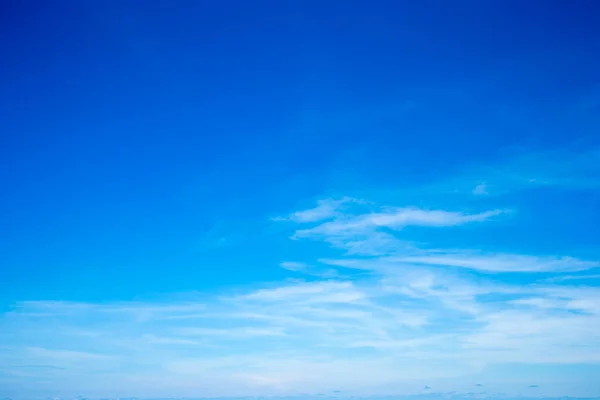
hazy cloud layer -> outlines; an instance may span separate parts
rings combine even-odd
[[[292,239],[318,241],[337,250],[339,257],[281,261],[281,267],[295,274],[296,278],[234,292],[199,297],[196,293],[170,300],[105,303],[81,303],[61,301],[21,301],[2,316],[3,342],[12,345],[0,348],[3,379],[14,382],[24,378],[42,388],[70,381],[74,388],[90,387],[104,394],[102,387],[118,388],[139,385],[157,393],[175,387],[183,395],[195,393],[241,395],[288,394],[340,390],[351,393],[378,392],[375,388],[400,393],[411,393],[416,382],[427,383],[475,379],[494,382],[488,368],[524,364],[600,364],[600,297],[596,286],[565,285],[574,279],[574,272],[598,268],[598,262],[566,256],[493,253],[474,250],[423,248],[408,242],[402,229],[409,226],[436,230],[476,224],[490,224],[509,215],[497,209],[468,212],[389,206],[348,198],[319,200],[313,209],[297,211],[273,220],[273,224],[289,224]],[[524,280],[505,277],[507,273],[528,278]]]

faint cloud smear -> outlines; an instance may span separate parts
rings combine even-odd
[[[489,194],[487,190],[488,188],[486,183],[480,183],[473,189],[472,193],[475,195],[485,195]]]
[[[492,195],[496,196],[526,189],[549,187],[565,189],[592,189],[600,187],[600,147],[586,150],[555,149],[542,152],[524,152],[507,157],[503,160],[495,163],[470,166],[455,176],[443,181],[427,185],[428,191],[449,193],[454,192],[465,194],[470,193],[476,196]]]
[[[344,197],[340,199],[323,199],[317,201],[317,206],[313,208],[294,212],[286,218],[278,218],[284,220],[288,219],[292,221],[301,223],[314,222],[330,219],[335,217],[340,209],[345,205],[353,203],[360,203],[363,201],[349,197]]]
[[[542,257],[521,255],[501,254],[482,255],[457,252],[458,253],[451,252],[446,254],[432,253],[426,255],[402,257],[397,258],[394,260],[407,263],[457,267],[493,272],[563,272],[584,270],[594,268],[600,266],[600,262],[581,260],[570,257]]]
[[[305,263],[297,262],[281,262],[280,265],[283,268],[290,271],[299,272],[305,271],[307,269],[307,265]]]

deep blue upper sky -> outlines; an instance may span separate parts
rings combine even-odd
[[[289,227],[272,222],[279,216],[315,207],[315,200],[336,201],[346,196],[386,206],[442,210],[470,214],[500,209],[505,216],[487,227],[429,231],[429,222],[406,222],[406,240],[420,247],[458,249],[597,260],[600,235],[600,136],[600,3],[593,1],[528,0],[418,1],[4,1],[0,8],[0,304],[2,311],[21,301],[110,302],[196,291],[205,296],[287,279],[290,271],[279,266],[284,261],[314,262],[323,257],[338,257],[341,249],[338,234],[318,233],[325,242],[290,240]],[[524,284],[534,281],[506,268],[501,282]]]
[[[330,190],[332,178],[322,171],[347,168],[373,184],[396,185],[456,169],[466,164],[501,157],[508,147],[556,148],[596,143],[597,113],[568,112],[572,102],[597,98],[600,64],[598,5],[593,1],[532,1],[314,2],[310,1],[236,2],[177,1],[176,5],[160,1],[4,3],[1,24],[1,174],[2,187],[0,236],[3,282],[10,282],[2,297],[56,297],[68,285],[73,296],[93,294],[95,285],[113,283],[115,296],[128,298],[139,290],[190,289],[189,273],[201,281],[207,277],[198,270],[199,257],[188,254],[204,231],[225,220],[243,224],[249,217],[288,208],[291,202]],[[142,270],[158,273],[175,268],[182,274],[155,282],[129,282]],[[217,281],[236,279],[225,268],[209,273]],[[128,279],[126,288],[114,280]]]

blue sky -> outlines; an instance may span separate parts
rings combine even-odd
[[[512,397],[600,396],[600,335],[600,26],[594,18],[600,10],[594,1],[302,1],[213,2],[184,0],[172,3],[154,1],[7,3],[0,14],[0,110],[0,396],[19,398],[63,396],[337,396],[427,395],[465,397]]]

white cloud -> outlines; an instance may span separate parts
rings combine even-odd
[[[472,223],[485,221],[508,211],[496,209],[475,213],[429,209],[423,209],[412,207],[377,207],[371,203],[360,201],[361,205],[370,205],[361,209],[353,209],[343,213],[340,209],[333,213],[329,213],[327,220],[312,221],[317,223],[311,227],[295,230],[292,239],[304,239],[323,240],[335,247],[345,249],[349,254],[381,255],[393,253],[411,246],[410,244],[397,238],[393,233],[399,231],[408,226],[415,226],[437,228],[457,226]],[[335,200],[321,200],[326,204],[335,203]],[[297,222],[307,222],[304,218]]]
[[[503,211],[495,210],[472,213],[404,207],[377,207],[348,200],[320,202],[316,209],[294,213],[286,220],[296,222],[296,238],[306,237],[328,243],[338,255],[306,262],[282,261],[280,267],[303,274],[306,279],[256,284],[236,292],[194,295],[152,301],[93,303],[33,301],[17,303],[12,311],[2,314],[0,340],[10,340],[13,346],[0,349],[0,368],[19,362],[59,366],[64,382],[100,382],[105,387],[144,387],[153,394],[175,388],[185,394],[224,395],[275,395],[337,390],[372,393],[378,388],[398,387],[399,377],[407,381],[420,381],[419,391],[428,381],[454,378],[469,379],[489,366],[511,363],[600,363],[600,297],[595,286],[560,286],[561,279],[526,284],[517,280],[502,280],[503,275],[480,272],[513,272],[525,277],[536,271],[556,274],[593,268],[599,263],[567,257],[553,257],[456,250],[425,250],[398,237],[403,226],[417,226],[435,229],[491,220]],[[302,260],[317,254],[302,254]],[[408,383],[401,390],[411,392]],[[571,275],[560,275],[567,281]]]
[[[89,352],[69,350],[59,349],[50,349],[39,347],[28,347],[26,350],[28,354],[37,359],[46,360],[50,360],[54,362],[59,361],[75,362],[88,361],[98,361],[102,360],[113,359],[115,356],[109,355]]]
[[[599,315],[585,315],[560,312],[549,313],[545,311],[515,310],[503,310],[501,311],[480,316],[480,321],[484,323],[483,327],[463,339],[464,347],[467,351],[473,350],[473,355],[492,357],[497,362],[578,363],[591,363],[600,362],[600,339],[596,333],[600,325]]]
[[[198,345],[201,343],[197,341],[179,337],[160,337],[152,335],[146,335],[140,339],[152,344],[178,345]]]
[[[546,279],[546,281],[551,282],[562,282],[567,281],[580,280],[584,281],[587,280],[600,279],[600,274],[589,274],[587,275],[574,275],[558,276]]]
[[[600,312],[598,297],[593,290],[565,289],[554,286],[537,286],[526,289],[458,275],[438,269],[408,268],[388,268],[384,260],[363,261],[362,268],[370,268],[370,276],[354,282],[343,280],[287,283],[234,296],[206,299],[204,318],[199,321],[163,319],[140,322],[121,318],[117,308],[132,309],[128,303],[105,304],[100,307],[114,308],[114,312],[93,314],[89,311],[101,306],[92,304],[71,307],[65,302],[61,307],[78,310],[76,314],[61,314],[58,320],[60,329],[43,330],[47,317],[28,317],[26,326],[19,324],[19,315],[36,309],[34,303],[21,304],[9,315],[5,315],[4,325],[14,332],[20,331],[27,343],[46,337],[56,343],[69,344],[83,350],[52,349],[32,346],[8,350],[15,357],[27,357],[27,362],[97,370],[98,364],[123,373],[111,357],[116,351],[135,368],[163,372],[153,378],[153,384],[173,385],[176,381],[184,387],[195,388],[193,381],[210,381],[222,388],[220,394],[237,379],[241,379],[242,394],[292,393],[297,390],[322,390],[342,387],[346,390],[358,390],[374,385],[392,384],[398,376],[433,379],[437,377],[466,375],[478,371],[474,366],[508,362],[596,362]],[[85,327],[89,315],[101,315],[99,328],[111,330],[108,336],[81,336],[75,341],[64,332],[66,327]],[[151,305],[177,317],[184,307],[176,302],[170,301]],[[510,302],[485,300],[481,296],[510,295],[518,297]],[[141,331],[136,347],[123,347],[120,343],[125,339],[136,341]],[[36,335],[28,338],[26,331],[33,328]],[[581,310],[588,314],[572,314],[568,310]],[[576,347],[576,343],[586,343],[587,349]],[[151,306],[137,303],[135,308]],[[109,382],[118,379],[106,376]]]
[[[277,287],[270,289],[261,289],[251,293],[242,296],[241,299],[255,301],[286,301],[316,303],[345,303],[357,301],[363,299],[364,295],[361,291],[356,289],[352,283],[347,281],[323,281],[314,283],[301,283]]]
[[[285,269],[290,271],[300,273],[309,276],[313,276],[326,279],[330,279],[339,278],[340,276],[337,270],[330,268],[322,268],[322,266],[309,265],[305,263],[299,262],[293,262],[287,261],[280,263],[280,266]]]
[[[259,336],[284,336],[285,332],[279,328],[270,328],[236,327],[227,329],[225,328],[210,328],[188,327],[178,329],[177,333],[183,336],[217,336],[221,338],[243,338]]]
[[[529,298],[523,298],[515,300],[510,303],[518,305],[530,306],[542,309],[565,308],[566,302],[562,300],[552,298],[540,297],[533,297]]]
[[[461,225],[472,222],[478,222],[483,221],[500,214],[505,211],[499,210],[493,210],[475,214],[467,214],[459,212],[453,212],[441,210],[425,210],[414,208],[397,208],[380,212],[347,216],[323,223],[312,228],[299,230],[295,233],[295,238],[308,237],[317,235],[332,236],[337,236],[351,234],[369,233],[374,230],[381,228],[387,228],[398,230],[408,226],[439,227],[447,227]]]
[[[576,271],[590,269],[600,265],[597,261],[593,261],[581,260],[570,257],[542,257],[521,255],[505,254],[478,254],[459,252],[440,254],[434,253],[422,255],[399,257],[394,258],[395,261],[406,263],[456,267],[492,272],[557,272]]]
[[[349,203],[362,203],[361,200],[348,197],[344,197],[340,199],[324,199],[317,201],[317,206],[313,208],[294,212],[284,219],[288,219],[295,222],[302,223],[315,222],[333,218],[340,213],[338,212],[340,208]]]
[[[150,302],[132,302],[100,303],[96,304],[76,302],[56,301],[25,301],[17,303],[18,307],[22,312],[18,315],[25,316],[45,316],[50,317],[76,315],[83,313],[118,314],[139,320],[146,319],[153,319],[170,318],[176,316],[205,310],[206,306],[200,302],[194,301],[180,301],[167,303],[158,301]]]
[[[298,262],[293,262],[285,261],[287,262],[282,262],[281,261],[280,266],[285,269],[296,272],[301,272],[306,270],[308,266],[304,263]]]
[[[356,258],[320,259],[320,263],[346,268],[369,270],[397,270],[417,267],[445,267],[462,268],[476,271],[496,273],[506,272],[539,273],[544,272],[561,273],[573,271],[581,271],[595,268],[600,266],[598,261],[583,260],[571,257],[537,256],[531,256],[515,254],[489,253],[456,250],[452,251],[434,250],[430,251],[413,248],[407,250],[403,256],[402,251],[394,255],[363,259]],[[570,276],[564,277],[560,276],[545,280],[549,282],[574,279]]]

